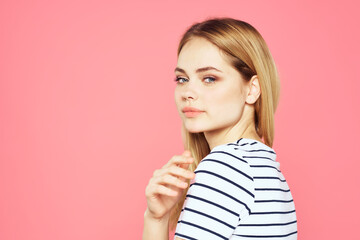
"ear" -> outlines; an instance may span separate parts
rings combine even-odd
[[[248,83],[249,90],[248,94],[246,98],[246,103],[250,104],[254,104],[260,96],[261,92],[259,81],[257,75],[254,75],[250,80]]]

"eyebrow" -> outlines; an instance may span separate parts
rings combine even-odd
[[[223,72],[222,71],[214,67],[208,66],[206,67],[200,68],[196,70],[196,73],[205,72],[205,71],[214,70],[219,72]],[[186,73],[185,70],[182,69],[178,67],[175,68],[175,72],[178,71],[184,73]]]

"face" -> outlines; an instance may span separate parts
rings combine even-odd
[[[198,37],[191,40],[184,45],[179,55],[175,72],[177,84],[175,91],[175,100],[178,111],[186,129],[190,132],[206,132],[227,131],[232,129],[239,123],[243,113],[247,92],[247,86],[246,82],[238,71],[230,65],[225,56],[220,49],[207,40]]]

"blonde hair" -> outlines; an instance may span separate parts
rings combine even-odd
[[[257,75],[261,91],[260,96],[254,105],[255,111],[254,115],[256,131],[260,138],[262,138],[265,144],[272,148],[274,136],[274,114],[278,104],[280,88],[280,83],[275,63],[265,41],[257,30],[252,26],[246,22],[230,18],[211,18],[199,23],[195,23],[185,32],[180,41],[178,48],[177,55],[179,55],[184,45],[194,37],[200,37],[207,40],[219,48],[228,58],[233,67],[235,67],[246,81],[250,80],[252,76]],[[203,133],[192,133],[186,130],[183,125],[185,133],[185,148],[190,150],[195,161],[189,166],[190,171],[194,171],[199,163],[210,151],[210,149]],[[169,224],[171,229],[175,229],[188,189],[186,189],[180,201],[176,204],[172,210]]]

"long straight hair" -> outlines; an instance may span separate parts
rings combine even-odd
[[[211,18],[199,23],[196,23],[189,27],[182,37],[178,47],[177,55],[178,57],[184,45],[195,37],[200,37],[207,40],[219,48],[230,61],[232,65],[242,76],[246,81],[250,80],[252,76],[257,75],[259,82],[261,92],[260,96],[254,105],[255,111],[254,115],[256,132],[266,145],[272,148],[274,136],[274,114],[278,104],[280,89],[280,83],[276,66],[272,56],[265,41],[258,31],[248,23],[231,18]],[[192,154],[194,161],[189,167],[191,171],[195,170],[199,163],[205,156],[209,154],[210,149],[203,132],[197,133],[192,133],[186,130],[184,124],[183,126],[185,133],[185,148],[189,150]],[[188,187],[180,200],[171,211],[170,224],[171,229],[175,229],[182,208],[184,203]]]

